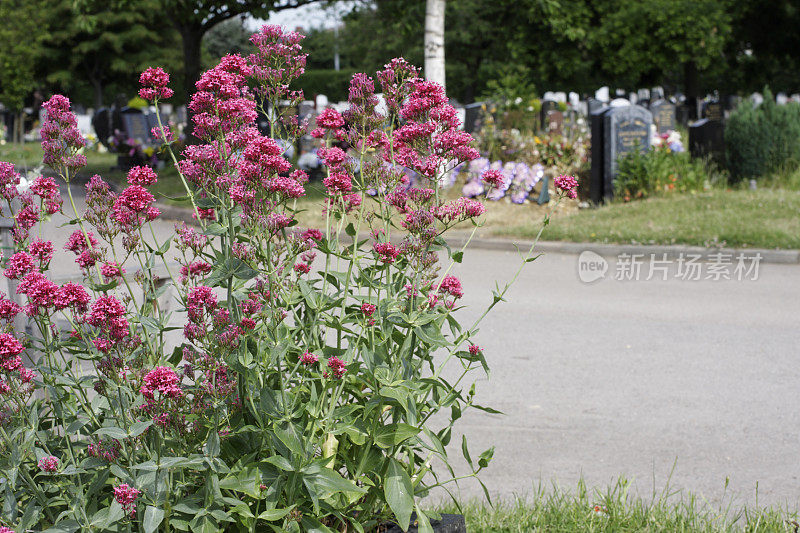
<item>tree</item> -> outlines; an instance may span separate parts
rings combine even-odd
[[[0,48],[0,101],[11,111],[17,113],[11,140],[18,142],[24,140],[24,128],[22,111],[26,98],[37,85],[37,66],[45,55],[43,44],[48,37],[47,28],[43,21],[46,6],[44,0],[3,0],[0,5],[0,40],[3,44]]]
[[[174,30],[163,22],[157,14],[158,3],[154,0],[143,0],[135,6],[120,4],[109,10],[107,3],[96,0],[85,0],[77,10],[73,0],[63,0],[51,7],[51,37],[48,41],[50,71],[46,73],[48,81],[71,93],[79,92],[85,81],[91,86],[94,106],[98,108],[104,105],[106,88],[114,81],[128,90],[136,85],[139,71],[155,63],[168,68],[179,66],[178,57],[171,53],[177,40]]]
[[[226,21],[219,24],[207,32],[203,40],[203,46],[215,63],[221,57],[227,54],[237,54],[246,55],[255,51],[255,47],[249,41],[252,31],[248,30],[240,16]]]
[[[446,79],[445,74],[445,12],[446,0],[427,0],[425,19],[425,37],[424,41],[425,55],[424,73],[428,80],[438,83],[444,87]]]
[[[320,1],[318,0],[272,0],[268,2],[256,0],[159,0],[161,11],[181,35],[184,69],[184,84],[186,102],[200,76],[202,43],[204,35],[212,28],[225,21],[247,13],[260,18],[267,18],[271,12],[294,8]]]

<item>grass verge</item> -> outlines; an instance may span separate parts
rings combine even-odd
[[[574,493],[555,488],[548,490],[540,485],[531,497],[502,501],[491,507],[482,502],[471,502],[461,506],[470,533],[587,532],[690,532],[712,533],[744,532],[752,533],[781,532],[798,532],[798,514],[784,509],[724,506],[714,507],[694,496],[681,493],[671,493],[667,489],[647,500],[629,495],[629,482],[621,479],[604,493],[591,491],[581,482]],[[462,513],[453,505],[439,508],[439,512]]]
[[[781,189],[760,189],[755,191],[745,190],[714,190],[703,193],[675,195],[627,203],[614,203],[596,209],[575,211],[555,216],[543,235],[543,239],[572,241],[629,244],[685,244],[689,245],[794,249],[800,248],[800,191]],[[520,224],[508,219],[505,224],[489,225],[487,228],[491,234],[527,238],[534,237],[539,228],[528,223]]]

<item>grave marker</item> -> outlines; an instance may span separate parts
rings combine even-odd
[[[667,100],[657,100],[650,105],[650,110],[653,116],[653,120],[657,128],[659,134],[664,133],[670,130],[674,130],[676,125],[676,106]]]
[[[652,114],[646,109],[640,106],[633,105],[626,107],[613,107],[603,116],[604,130],[604,197],[609,198],[613,196],[613,181],[616,176],[618,168],[618,159],[621,155],[638,150],[645,153],[650,147],[650,133],[652,122]]]

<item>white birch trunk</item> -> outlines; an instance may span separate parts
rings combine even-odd
[[[445,87],[445,49],[444,45],[445,33],[445,6],[446,0],[427,0],[425,22],[424,47],[425,51],[424,68],[424,73],[427,80],[435,82]]]

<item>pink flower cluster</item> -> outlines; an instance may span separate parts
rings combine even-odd
[[[335,356],[328,360],[327,366],[331,371],[332,377],[335,379],[341,379],[346,372],[346,363],[337,357]],[[324,376],[328,378],[328,372],[325,372]]]
[[[59,465],[59,461],[56,457],[52,456],[42,457],[38,462],[38,465],[41,471],[48,473],[53,473],[57,471]]]
[[[566,196],[571,199],[577,199],[578,180],[573,176],[565,175],[560,175],[554,179],[554,184],[557,190],[561,191]]]
[[[70,100],[62,95],[55,95],[42,105],[47,113],[40,132],[42,148],[44,152],[43,163],[59,171],[68,171],[73,172],[85,166],[87,162],[85,156],[76,152],[85,146],[85,142],[77,127],[77,121],[74,115],[70,111]]]
[[[121,447],[119,441],[115,439],[111,439],[107,440],[100,440],[96,443],[90,443],[88,446],[88,454],[93,457],[101,458],[111,463],[115,462],[118,459]]]
[[[307,350],[300,356],[300,363],[306,366],[310,366],[318,362],[318,357],[314,354]]]
[[[280,26],[274,25],[264,25],[258,33],[251,35],[250,42],[258,48],[255,53],[249,56],[248,61],[252,66],[252,76],[259,83],[258,93],[267,100],[274,102],[280,99],[302,100],[302,94],[293,94],[289,88],[290,83],[304,73],[305,69],[307,54],[303,54],[300,43],[304,36],[296,32],[284,32]]]
[[[173,94],[173,90],[167,87],[170,80],[169,74],[160,67],[151,67],[142,72],[138,81],[142,86],[138,93],[141,98],[151,101],[170,98]]]
[[[122,484],[114,488],[114,495],[115,501],[121,505],[126,515],[130,517],[134,517],[136,512],[136,507],[135,503],[141,492],[127,484]]]
[[[106,353],[129,335],[129,325],[126,316],[126,310],[121,302],[111,295],[105,295],[100,297],[92,304],[90,313],[85,318],[86,323],[98,329],[98,337],[92,341],[99,351]]]
[[[159,392],[162,397],[174,399],[179,398],[183,396],[183,392],[180,386],[180,380],[175,371],[168,367],[158,366],[146,374],[144,378],[144,382],[140,389],[142,395],[151,400],[155,399],[154,392]]]

